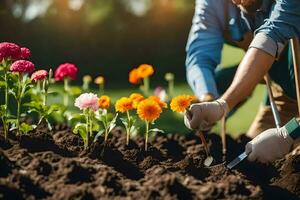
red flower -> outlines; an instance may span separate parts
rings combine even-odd
[[[20,58],[23,59],[28,59],[30,57],[31,53],[29,49],[25,47],[22,47],[21,49],[21,53]]]
[[[27,73],[31,72],[35,69],[35,65],[32,62],[24,60],[17,60],[19,61],[15,61],[12,65],[11,64],[10,71],[14,72]]]
[[[60,66],[56,69],[55,74],[55,80],[58,81],[62,80],[66,77],[70,77],[73,80],[75,80],[78,72],[78,70],[76,66],[76,65],[69,63],[66,63],[59,65]]]
[[[2,62],[3,59],[7,59],[16,60],[20,59],[21,52],[21,48],[17,45],[15,43],[4,42],[0,43],[0,52],[1,56],[0,57]]]
[[[48,72],[45,70],[37,70],[39,71],[35,71],[31,76],[31,80],[36,81],[43,80],[48,76]]]

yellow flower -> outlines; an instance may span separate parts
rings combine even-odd
[[[98,101],[99,108],[104,109],[108,109],[110,105],[110,98],[108,96],[104,95],[100,97]]]
[[[153,66],[147,64],[144,64],[140,65],[137,69],[138,73],[138,77],[143,78],[145,78],[151,76],[154,72]]]
[[[149,99],[153,100],[158,103],[161,108],[167,108],[168,106],[165,102],[161,101],[161,99],[157,96],[150,96]]]
[[[152,122],[159,118],[160,115],[162,111],[162,109],[157,102],[151,99],[145,99],[138,104],[137,111],[138,114],[141,119],[148,122]]]
[[[94,81],[95,84],[100,85],[105,83],[105,78],[102,76],[98,76]]]
[[[118,100],[117,101],[115,105],[115,109],[118,113],[119,112],[123,113],[133,109],[133,102],[130,98],[126,97],[123,97]]]
[[[184,112],[191,104],[194,99],[194,97],[189,95],[179,95],[181,96],[174,97],[171,102],[170,105],[171,109],[175,112]]]
[[[136,109],[138,105],[141,101],[145,99],[144,96],[139,93],[132,93],[129,98],[133,101],[133,108]]]
[[[137,84],[141,81],[141,77],[139,77],[138,71],[139,70],[135,68],[133,69],[129,72],[129,82],[132,84]]]
[[[83,81],[86,82],[91,82],[92,81],[92,77],[90,75],[87,75],[83,76]]]

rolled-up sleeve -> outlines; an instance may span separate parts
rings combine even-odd
[[[186,61],[187,79],[189,84],[195,93],[198,97],[206,93],[210,93],[217,97],[218,93],[216,85],[214,78],[214,71],[216,66],[220,63],[221,57],[221,53],[223,45],[223,22],[219,20],[225,20],[221,18],[224,16],[223,6],[219,6],[220,2],[219,0],[197,0],[196,2],[195,13],[192,26],[189,37],[186,49],[187,54]]]
[[[255,31],[255,36],[249,48],[257,48],[262,50],[266,52],[274,57],[278,57],[287,41],[292,38],[300,36],[300,0],[277,0],[271,11],[269,18],[265,20],[264,24]]]

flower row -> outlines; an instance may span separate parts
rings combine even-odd
[[[54,112],[59,112],[66,116],[67,121],[75,121],[73,132],[80,135],[84,142],[86,148],[102,134],[106,143],[109,134],[116,125],[118,115],[125,115],[119,117],[125,128],[127,136],[126,144],[129,144],[130,137],[139,130],[136,123],[138,118],[144,122],[146,127],[145,134],[145,149],[147,150],[148,139],[151,132],[159,132],[159,129],[150,129],[150,127],[160,116],[164,109],[167,109],[167,103],[157,96],[149,96],[149,89],[150,82],[149,77],[154,74],[154,69],[151,65],[143,64],[129,72],[129,82],[133,84],[143,83],[140,88],[144,95],[138,93],[134,93],[127,97],[123,97],[117,100],[115,104],[115,113],[109,113],[108,111],[111,105],[110,97],[106,95],[98,96],[92,93],[84,93],[75,99],[74,105],[83,112],[79,114],[77,113],[67,114],[68,110],[70,90],[70,81],[76,79],[78,72],[78,68],[73,63],[66,63],[59,65],[56,69],[53,77],[52,70],[38,70],[34,72],[35,66],[32,62],[28,61],[31,53],[29,49],[12,43],[4,42],[0,44],[0,74],[1,72],[0,86],[4,91],[4,103],[0,108],[1,119],[3,126],[5,138],[7,138],[8,131],[16,130],[16,135],[25,134],[34,129],[38,125],[44,122],[48,125],[49,130],[53,129],[49,120]],[[59,104],[52,104],[48,105],[47,100],[49,93],[49,86],[56,81],[64,81],[63,105]],[[176,112],[184,112],[194,99],[194,97],[187,95],[184,95],[173,98],[170,104],[171,109]],[[28,124],[21,120],[21,117],[33,112],[37,113],[38,117],[37,123],[33,124]],[[89,91],[89,85],[92,80],[91,76],[87,75],[83,77],[83,91]],[[170,73],[165,77],[169,84],[169,95],[173,91],[174,76]],[[12,96],[17,103],[17,110],[14,115],[9,109],[9,103]],[[99,76],[94,81],[103,93],[104,89],[104,77]]]

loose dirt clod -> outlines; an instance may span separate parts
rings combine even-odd
[[[173,199],[228,199],[232,200],[241,199],[300,199],[300,150],[295,151],[284,158],[268,166],[244,161],[234,170],[228,170],[222,160],[221,138],[215,134],[210,134],[206,136],[210,150],[214,159],[214,165],[208,169],[204,164],[206,153],[198,135],[189,134],[185,136],[175,135],[157,135],[150,144],[147,152],[143,151],[144,143],[143,138],[138,137],[131,140],[129,146],[125,146],[126,134],[118,129],[113,132],[108,142],[105,146],[101,137],[88,150],[84,150],[81,138],[73,134],[66,126],[56,126],[53,132],[48,132],[42,127],[36,131],[17,139],[11,132],[9,141],[4,141],[3,135],[0,131],[0,199],[86,199],[125,199]],[[244,145],[249,139],[244,136],[234,140],[228,135],[227,140],[228,147],[226,156],[229,162],[244,150]]]

